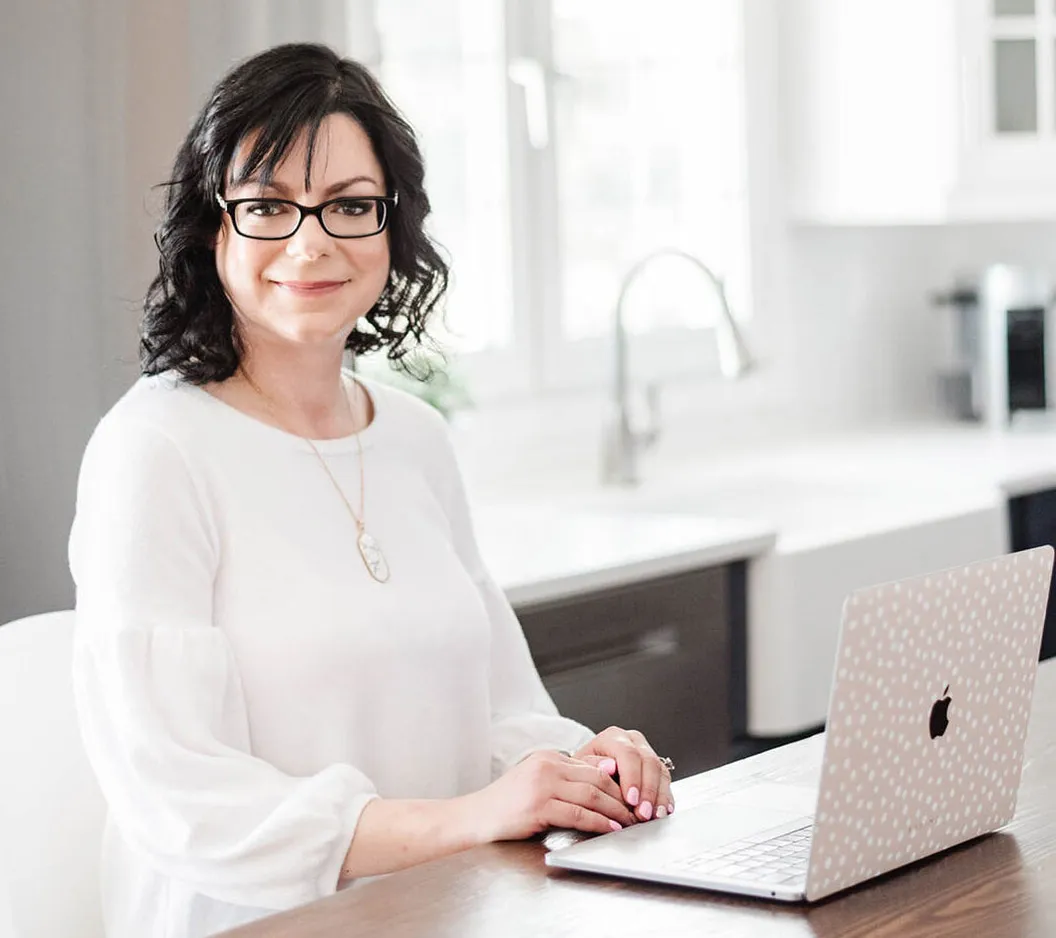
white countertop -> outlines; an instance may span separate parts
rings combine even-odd
[[[474,519],[478,542],[489,569],[514,606],[528,604],[747,558],[773,548],[776,533],[768,525],[747,521],[627,512],[563,509],[550,506],[492,505],[476,507]]]
[[[804,439],[772,450],[751,450],[717,460],[717,466],[744,467],[765,462],[780,468],[783,473],[800,478],[853,478],[878,482],[896,482],[901,485],[920,484],[985,485],[1012,495],[1056,487],[1056,425],[1041,424],[1012,431],[999,432],[969,424],[943,424],[939,425],[914,425]]]

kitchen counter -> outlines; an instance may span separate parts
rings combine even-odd
[[[474,509],[474,521],[478,542],[489,569],[513,605],[551,600],[752,557],[772,550],[776,541],[776,531],[769,525],[749,520],[649,514],[618,510],[561,509],[550,506],[503,505],[494,503]]]
[[[1056,487],[1056,428],[1043,426],[1005,432],[964,425],[930,425],[818,437],[669,464],[648,457],[642,461],[643,484],[634,490],[550,486],[551,494],[535,502],[474,504],[482,554],[514,603],[546,599],[735,559],[751,558],[748,582],[748,729],[756,735],[781,736],[819,725],[824,719],[843,599],[853,589],[999,554],[1009,550],[1008,497]]]

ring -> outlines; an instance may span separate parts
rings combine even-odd
[[[667,769],[669,773],[673,773],[675,769],[675,764],[669,757],[663,756],[658,756],[661,765]]]

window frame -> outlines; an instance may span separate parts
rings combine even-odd
[[[558,212],[557,140],[552,113],[555,70],[551,44],[552,0],[503,0],[506,61],[506,140],[509,163],[509,234],[512,293],[511,346],[451,355],[457,371],[464,378],[475,401],[482,404],[538,398],[566,392],[606,390],[613,380],[614,333],[583,339],[568,339],[562,333],[562,264]],[[635,384],[658,383],[717,375],[718,361],[714,326],[704,321],[699,327],[666,327],[630,337],[630,373]],[[745,65],[747,3],[743,0],[724,0],[737,4],[741,125],[738,144],[745,169],[744,210],[747,306],[732,311],[740,324],[751,322],[754,273],[752,259],[754,236],[749,186],[747,136],[748,78]],[[509,65],[515,60],[527,60],[541,67],[547,103],[548,143],[539,149],[529,139],[525,89],[510,78]],[[383,68],[377,32],[367,37],[354,24],[367,16],[374,30],[374,8],[383,0],[348,0],[348,52],[375,69]],[[710,300],[708,285],[701,276],[701,304]],[[457,277],[458,257],[451,260]]]

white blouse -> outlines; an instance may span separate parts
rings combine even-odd
[[[110,807],[101,868],[104,910],[109,938],[197,938],[333,893],[362,808],[373,798],[448,798],[480,789],[528,753],[539,748],[579,748],[592,731],[558,714],[534,667],[519,622],[478,556],[463,485],[444,420],[412,396],[375,382],[363,382],[374,402],[375,419],[362,433],[366,523],[387,557],[392,579],[382,585],[370,577],[357,551],[355,523],[308,443],[238,411],[196,387],[168,375],[140,379],[100,422],[84,453],[69,552],[76,588],[75,693],[85,747]],[[355,437],[315,442],[351,504],[358,506],[360,468]]]

